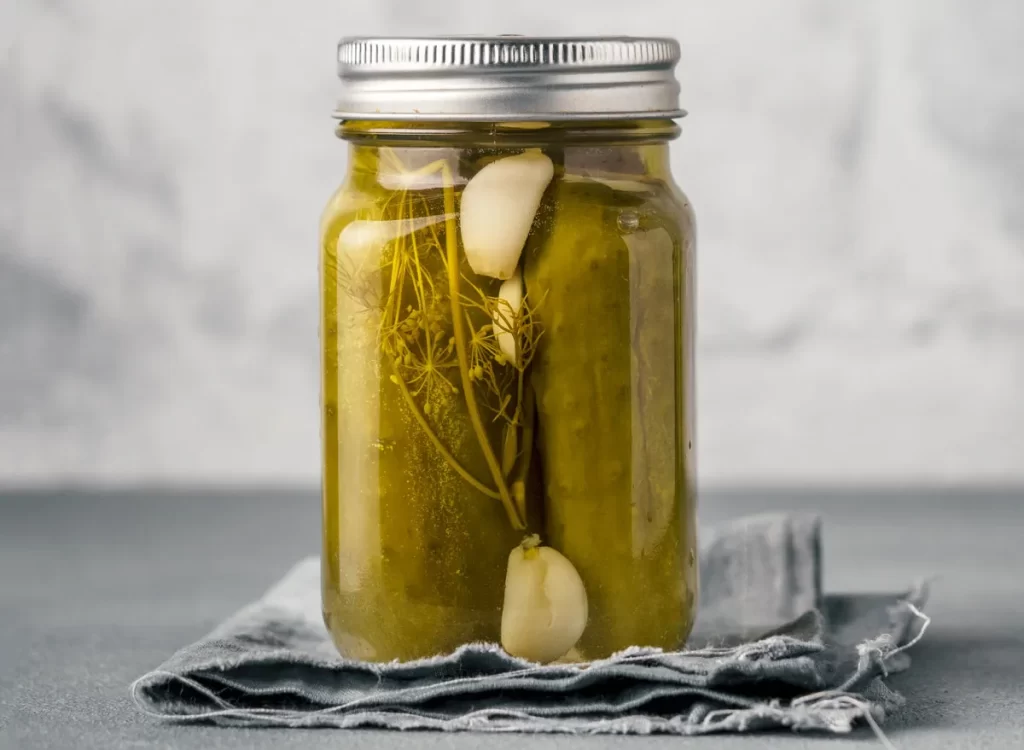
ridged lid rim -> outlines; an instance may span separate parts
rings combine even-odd
[[[679,86],[673,71],[681,56],[677,41],[664,37],[577,37],[449,36],[441,37],[345,37],[337,46],[337,72],[344,88],[333,117],[340,119],[372,119],[482,121],[613,119],[632,118],[678,118],[685,115],[678,102]]]

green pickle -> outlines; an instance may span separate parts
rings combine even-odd
[[[533,366],[532,381],[537,397],[538,430],[544,474],[547,540],[577,565],[591,601],[590,619],[577,648],[583,657],[598,658],[634,644],[677,648],[690,631],[695,580],[684,505],[691,503],[679,469],[678,401],[682,388],[682,374],[673,343],[682,246],[677,226],[646,226],[653,204],[634,193],[614,191],[599,183],[572,182],[556,186],[546,239],[530,248],[525,264],[528,293],[545,299],[536,312],[545,333]]]
[[[442,212],[440,190],[426,192],[401,202],[386,194],[378,195],[371,208],[326,222],[323,253],[325,284],[325,332],[338,331],[326,337],[325,418],[326,445],[325,526],[327,555],[324,573],[327,625],[343,653],[371,660],[407,659],[483,638],[497,639],[501,614],[502,591],[494,582],[502,580],[508,551],[520,541],[524,532],[513,529],[499,503],[470,486],[439,453],[418,420],[423,419],[468,474],[487,478],[487,468],[468,418],[450,342],[453,337],[446,273],[434,229],[444,243],[444,223],[436,220],[426,228],[399,237],[380,248],[380,257],[349,269],[339,259],[338,236],[352,221],[390,222],[400,233]],[[491,324],[490,317],[471,307],[465,314],[476,329]],[[476,278],[463,263],[459,273],[493,293],[496,281]],[[501,424],[487,420],[488,440],[502,438]]]
[[[501,642],[513,654],[537,661],[597,659],[633,645],[675,648],[685,643],[695,612],[692,368],[692,213],[666,176],[664,144],[578,148],[525,135],[523,146],[487,147],[419,144],[397,149],[367,138],[352,145],[348,179],[328,205],[321,226],[324,513],[323,598],[325,623],[345,656],[379,661],[431,656],[473,641]]]

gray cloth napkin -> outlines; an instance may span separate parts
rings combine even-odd
[[[919,611],[927,596],[923,583],[902,595],[821,595],[820,521],[806,515],[767,515],[741,519],[706,534],[701,559],[701,615],[686,650],[671,652],[635,647],[598,662],[541,666],[508,656],[496,644],[469,644],[452,653],[413,662],[377,664],[347,660],[336,655],[320,615],[318,559],[305,559],[261,598],[133,684],[133,699],[146,712],[160,717],[236,726],[338,727],[583,733],[696,734],[778,728],[847,732],[860,720],[875,724],[904,701],[883,683],[886,675],[910,666],[904,648],[922,634],[928,619]]]

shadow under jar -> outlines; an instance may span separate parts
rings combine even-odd
[[[344,656],[379,661],[431,656],[473,641],[499,642],[512,654],[538,662],[602,658],[631,645],[679,648],[690,632],[696,607],[693,320],[694,217],[670,173],[667,142],[677,136],[676,43],[666,40],[558,40],[502,37],[341,41],[338,68],[346,87],[338,113],[338,135],[349,143],[348,171],[321,220],[323,500],[323,611],[328,630]]]

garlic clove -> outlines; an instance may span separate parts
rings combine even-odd
[[[338,235],[337,248],[339,259],[343,257],[352,262],[361,262],[376,253],[386,244],[400,237],[412,234],[433,225],[446,221],[447,215],[441,214],[416,219],[390,220],[370,220],[360,219],[349,222]]]
[[[501,642],[508,654],[536,662],[545,663],[557,660],[573,648],[584,631],[588,616],[587,595],[579,573],[567,558],[551,547],[531,546],[539,541],[536,536],[512,550],[508,562],[501,628]]]
[[[517,268],[511,277],[503,282],[499,290],[498,299],[493,315],[494,329],[498,345],[502,353],[508,362],[514,366],[517,364],[517,354],[516,333],[518,325],[518,318],[523,304],[523,284],[521,271]]]
[[[509,279],[515,270],[543,194],[553,175],[552,161],[540,151],[533,150],[524,153],[499,159],[483,167],[468,183],[462,194],[460,223],[463,243],[468,262],[475,274],[502,279]]]
[[[388,229],[383,225],[392,223],[363,220],[357,220],[346,225],[339,234],[337,245],[337,259],[339,264],[353,279],[364,277],[380,264],[382,250],[388,239]]]
[[[446,163],[455,185],[465,184],[465,179],[460,179],[454,154],[449,153],[439,159],[436,149],[404,149],[400,151],[389,147],[380,147],[377,176],[380,186],[387,190],[400,191],[441,190],[445,185],[445,178],[440,164]]]
[[[336,251],[338,265],[352,281],[366,280],[374,271],[379,271],[384,248],[389,243],[401,237],[411,234],[446,220],[446,214],[409,220],[386,220],[380,221],[359,219],[348,223],[338,235]]]
[[[625,178],[594,171],[585,171],[581,173],[566,173],[563,180],[567,183],[596,184],[603,185],[613,190],[632,193],[649,193],[654,191],[656,187],[656,182],[650,179],[632,178]]]

